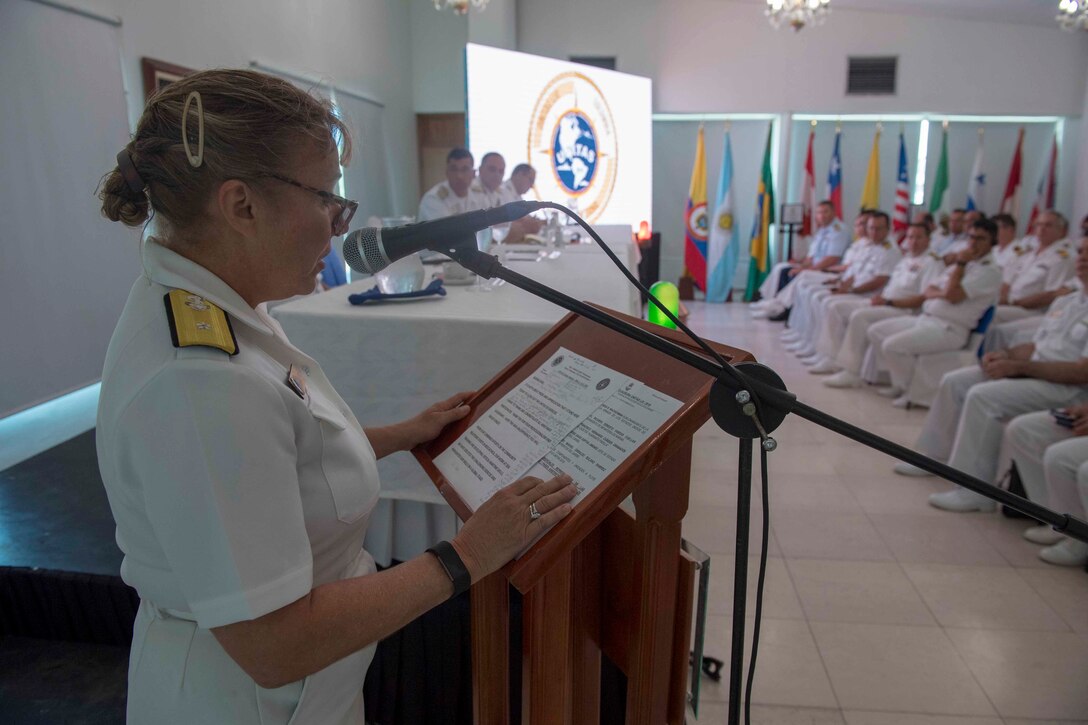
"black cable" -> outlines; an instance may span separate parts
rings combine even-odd
[[[769,496],[767,451],[761,447],[761,489],[763,520],[762,540],[759,571],[756,592],[754,627],[750,660],[746,683],[744,708],[746,725],[750,725],[751,721],[750,705],[760,637],[764,587],[768,553],[769,531]]]

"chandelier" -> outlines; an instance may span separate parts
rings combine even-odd
[[[449,8],[456,14],[465,16],[471,7],[481,12],[487,5],[490,0],[433,0],[435,8],[440,11]]]
[[[777,29],[783,24],[787,24],[797,31],[808,25],[817,25],[823,22],[830,10],[829,5],[831,0],[767,0],[767,6],[765,13],[772,25]]]
[[[1063,29],[1071,31],[1076,30],[1088,30],[1088,0],[1060,0],[1058,10],[1057,21]]]

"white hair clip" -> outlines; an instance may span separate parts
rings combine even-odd
[[[201,96],[198,91],[192,91],[188,96],[184,105],[181,122],[181,133],[184,149],[191,167],[198,168],[202,165],[204,152],[204,116]],[[190,147],[186,128],[190,105],[195,98],[198,117],[197,142],[197,153],[193,154]]]

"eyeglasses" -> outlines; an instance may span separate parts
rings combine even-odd
[[[337,236],[344,234],[358,207],[358,202],[344,198],[326,191],[315,188],[301,183],[288,177],[268,172],[266,176],[308,191],[318,196],[325,202],[340,207],[332,221],[332,235]]]

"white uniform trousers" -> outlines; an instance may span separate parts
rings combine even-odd
[[[780,262],[773,265],[771,271],[760,286],[759,291],[762,300],[771,300],[777,294],[780,277],[785,274],[787,270],[796,265],[790,262]]]
[[[911,310],[884,306],[874,306],[870,305],[852,310],[841,345],[832,359],[836,365],[856,375],[860,373],[865,354],[869,346],[868,332],[871,326],[882,320],[898,317],[908,317]]]
[[[924,424],[918,443],[918,449],[926,455],[944,461],[955,468],[992,484],[995,477],[1005,423],[1013,417],[1026,413],[1075,403],[1088,398],[1088,388],[1066,385],[1025,378],[989,380],[979,366],[971,366],[945,374]]]
[[[1082,519],[1088,518],[1088,437],[1078,436],[1054,444],[1048,447],[1044,455],[1044,467],[1050,508],[1062,513],[1068,513]]]
[[[847,295],[833,295],[828,298],[823,310],[823,314],[818,321],[818,331],[816,339],[816,351],[823,357],[830,360],[834,358],[842,343],[849,323],[853,313],[872,306],[869,295],[845,294]]]
[[[1031,310],[1021,307],[1013,305],[997,305],[993,321],[996,325],[997,324],[1020,320],[1028,317],[1037,316],[1042,314],[1041,310]]]
[[[811,287],[820,287],[825,280],[835,279],[836,274],[812,270],[805,270],[796,275],[790,283],[777,294],[776,301],[780,302],[784,307],[789,308],[795,304],[795,297],[800,290]]]
[[[1048,410],[1043,410],[1017,416],[1010,421],[1005,431],[1004,450],[1016,464],[1021,481],[1030,500],[1044,506],[1053,507],[1049,499],[1043,460],[1047,448],[1055,443],[1074,437],[1071,429],[1059,426]]]
[[[964,328],[924,316],[916,317],[900,317],[882,321],[872,326],[869,331],[870,341],[880,349],[881,359],[891,378],[892,385],[905,391],[909,388],[916,364],[920,355],[959,349],[966,343],[968,332]]]
[[[818,324],[820,310],[824,302],[832,296],[829,287],[810,287],[801,291],[795,298],[795,304],[790,313],[789,327],[798,333],[805,344],[805,348],[813,346],[819,329]]]
[[[1032,342],[1034,335],[1045,319],[1045,315],[1037,315],[999,324],[991,324],[986,333],[983,344],[984,352],[1006,350],[1021,344]]]

